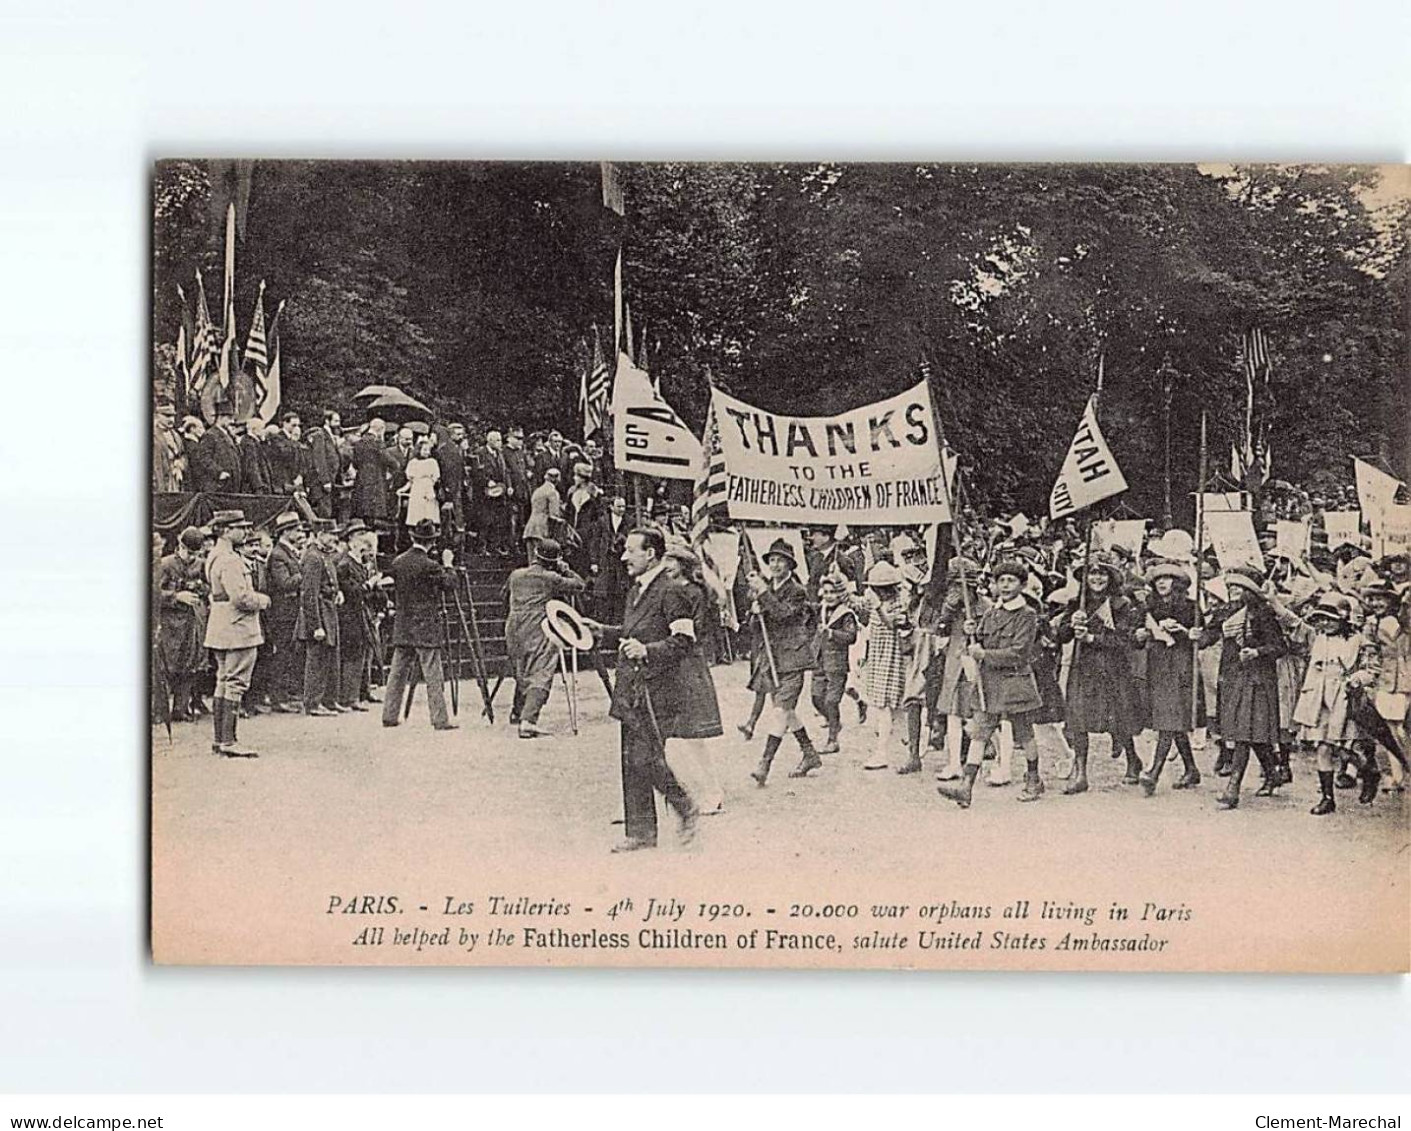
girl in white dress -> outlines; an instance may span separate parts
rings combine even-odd
[[[439,465],[432,455],[432,443],[428,436],[418,441],[415,457],[408,461],[406,468],[408,505],[406,516],[406,525],[413,526],[424,519],[440,524],[440,511],[435,489],[441,475]]]

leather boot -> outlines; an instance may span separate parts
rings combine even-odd
[[[1023,788],[1018,797],[1018,801],[1025,802],[1037,801],[1044,794],[1044,785],[1039,770],[1037,755],[1027,757],[1026,764],[1026,769]]]
[[[1249,744],[1241,743],[1236,748],[1232,756],[1229,775],[1225,790],[1216,800],[1222,810],[1232,810],[1237,809],[1240,801],[1240,790],[1243,776],[1249,761]]]
[[[811,770],[821,767],[823,763],[813,745],[806,729],[801,727],[793,733],[796,740],[800,746],[802,754],[801,760],[794,770],[789,773],[789,778],[804,778]]]
[[[973,791],[973,786],[979,770],[979,764],[966,764],[963,769],[963,777],[959,784],[955,785],[942,784],[937,786],[938,794],[954,802],[962,809],[968,809],[971,803]]]
[[[1214,773],[1218,776],[1225,777],[1229,776],[1233,760],[1231,748],[1228,744],[1221,742],[1214,769]]]
[[[757,768],[750,774],[761,788],[765,785],[773,760],[781,742],[781,736],[767,736],[765,747]]]
[[[908,709],[907,715],[909,758],[905,764],[897,769],[896,773],[904,775],[917,773],[922,771],[921,745],[922,723],[921,708],[919,704]]]
[[[1359,803],[1369,805],[1373,803],[1378,793],[1379,784],[1382,777],[1374,750],[1361,755],[1363,762],[1361,769],[1361,788],[1358,799]]]
[[[241,747],[237,737],[237,727],[239,714],[238,701],[223,699],[227,744],[222,752],[226,757],[241,758],[253,758],[258,757],[257,752],[252,749]]]
[[[221,698],[214,698],[213,703],[212,717],[213,721],[213,739],[211,748],[213,753],[219,755],[224,753],[227,742],[225,731],[225,700]]]
[[[1199,785],[1201,781],[1201,776],[1197,768],[1193,752],[1189,749],[1189,742],[1184,746],[1178,745],[1177,749],[1183,764],[1183,773],[1181,778],[1173,784],[1172,789],[1187,789]]]
[[[1131,785],[1140,784],[1142,772],[1142,764],[1135,751],[1134,738],[1123,748],[1126,764],[1126,768],[1122,784]]]
[[[1334,776],[1334,772],[1319,770],[1318,774],[1321,796],[1319,801],[1310,811],[1311,815],[1320,816],[1332,813],[1336,811]]]
[[[1290,784],[1294,781],[1289,752],[1287,744],[1280,744],[1275,754],[1275,762],[1278,780],[1277,784],[1281,786]]]
[[[1151,769],[1141,774],[1139,779],[1145,796],[1150,797],[1154,796],[1168,752],[1158,742],[1158,746]]]
[[[1282,778],[1277,763],[1277,756],[1272,753],[1266,754],[1256,748],[1255,754],[1260,763],[1262,778],[1260,787],[1256,792],[1256,796],[1267,797],[1274,796],[1277,789],[1282,782]]]
[[[1075,751],[1073,771],[1062,792],[1066,795],[1077,795],[1088,791],[1089,787],[1087,773],[1088,753]]]

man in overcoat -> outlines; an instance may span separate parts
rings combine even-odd
[[[302,589],[302,572],[301,568],[303,523],[298,514],[288,511],[275,516],[271,532],[275,541],[267,562],[266,575],[266,591],[272,600],[267,615],[270,672],[270,688],[274,711],[284,713],[300,710],[294,703],[301,696],[303,662],[302,649],[295,637]]]
[[[375,528],[385,528],[391,517],[389,479],[398,469],[399,463],[385,444],[386,425],[383,420],[375,418],[370,421],[366,430],[352,445],[352,461],[355,472],[352,496],[352,516]]]
[[[338,608],[342,600],[335,571],[336,529],[333,519],[316,518],[313,523],[313,536],[300,561],[301,583],[299,611],[294,635],[305,647],[303,693],[304,713],[311,716],[327,716],[337,713],[339,684],[339,625]]]
[[[371,637],[368,597],[373,587],[368,562],[371,534],[363,520],[355,519],[342,530],[341,543],[334,565],[342,602],[338,607],[339,631],[339,705],[346,710],[363,712],[369,709],[363,704],[361,693]]]
[[[234,420],[231,408],[224,402],[217,404],[215,425],[206,430],[189,454],[189,473],[191,477],[191,489],[198,492],[231,494],[241,492],[242,460],[237,438],[234,432]]]
[[[685,587],[664,574],[665,542],[660,529],[639,527],[627,536],[622,558],[633,581],[621,626],[587,622],[603,643],[618,648],[620,660],[610,713],[621,725],[621,762],[625,839],[612,850],[617,853],[657,847],[658,834],[655,795],[658,791],[678,815],[683,844],[693,840],[699,812],[664,757],[667,738],[692,737],[697,733],[696,704],[704,701],[700,677],[710,680],[695,638],[691,601]]]
[[[452,730],[458,726],[448,718],[441,651],[446,637],[442,616],[442,594],[453,590],[456,583],[452,550],[443,550],[440,565],[431,556],[440,533],[437,525],[425,519],[411,528],[412,546],[394,560],[389,570],[394,582],[395,616],[392,659],[383,705],[382,724],[388,728],[399,725],[406,690],[419,664],[434,730]]]
[[[528,739],[550,733],[538,726],[539,715],[549,697],[559,660],[559,646],[545,637],[541,627],[548,601],[554,599],[567,600],[585,590],[585,581],[561,559],[559,543],[552,539],[544,539],[536,544],[533,559],[529,565],[515,569],[508,578],[509,607],[506,625],[506,643],[515,681],[510,721],[519,725],[518,737]]]
[[[269,606],[269,598],[255,589],[247,560],[238,552],[252,525],[240,510],[219,510],[210,521],[218,539],[204,565],[210,596],[210,611],[203,642],[216,659],[216,679],[212,711],[214,723],[213,753],[227,757],[256,757],[256,752],[238,745],[237,728],[241,701],[250,686],[259,647],[264,641],[259,614]]]

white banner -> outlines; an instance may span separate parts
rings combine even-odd
[[[1237,566],[1251,566],[1262,572],[1266,569],[1263,556],[1254,528],[1251,514],[1246,511],[1212,511],[1205,515],[1205,545],[1212,547],[1222,570],[1230,570]]]
[[[1134,558],[1139,557],[1142,553],[1148,519],[1124,519],[1122,520],[1101,520],[1093,523],[1093,538],[1094,548],[1098,550],[1108,550],[1119,546],[1128,550]]]
[[[1375,539],[1384,511],[1394,504],[1397,491],[1401,484],[1400,480],[1361,460],[1354,458],[1354,470],[1360,507],[1367,520]]]
[[[726,466],[728,508],[732,518],[761,521],[863,525],[902,525],[949,521],[929,389],[924,381],[901,395],[831,417],[807,417],[765,412],[717,390],[712,393]]]
[[[1102,434],[1097,420],[1095,398],[1090,398],[1050,495],[1050,518],[1056,520],[1069,516],[1097,502],[1125,491],[1128,485]]]
[[[646,372],[636,367],[624,353],[619,353],[612,397],[612,411],[614,419],[614,461],[618,470],[670,479],[695,480],[702,460],[702,444],[666,401],[657,395]]]
[[[1307,559],[1310,543],[1310,523],[1306,518],[1297,520],[1278,520],[1276,524],[1276,544],[1274,554],[1291,560],[1300,561]]]
[[[1358,545],[1360,541],[1361,512],[1357,510],[1323,512],[1323,522],[1327,537],[1327,549],[1331,551],[1344,544]]]
[[[1382,512],[1381,521],[1373,535],[1373,559],[1379,559],[1389,555],[1411,553],[1411,505],[1388,505]]]

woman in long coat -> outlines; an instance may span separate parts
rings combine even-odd
[[[1066,689],[1066,736],[1075,753],[1073,773],[1063,792],[1070,795],[1086,792],[1089,787],[1087,773],[1090,734],[1107,733],[1115,749],[1124,751],[1127,761],[1124,784],[1138,784],[1142,767],[1131,744],[1135,714],[1132,702],[1132,675],[1129,655],[1140,619],[1138,607],[1120,591],[1121,567],[1105,554],[1095,553],[1087,566],[1087,609],[1078,608],[1060,620],[1054,632],[1059,643],[1075,642]]]
[[[201,529],[186,526],[178,537],[178,551],[166,556],[159,562],[157,582],[160,604],[160,623],[158,635],[159,657],[172,693],[171,720],[188,722],[194,713],[203,713],[203,706],[195,693],[196,677],[207,668],[209,660],[204,644],[208,613],[207,597],[208,591],[200,549],[205,541]]]
[[[1287,648],[1275,614],[1263,597],[1261,577],[1251,570],[1234,569],[1223,576],[1231,600],[1213,615],[1202,636],[1202,647],[1215,642],[1221,643],[1218,691],[1221,742],[1233,744],[1232,767],[1225,791],[1217,801],[1226,811],[1238,808],[1242,779],[1252,750],[1263,768],[1266,781],[1279,781],[1272,753],[1280,737],[1279,693],[1276,660]]]
[[[1153,796],[1165,762],[1174,743],[1185,771],[1172,787],[1185,790],[1201,783],[1190,741],[1190,731],[1194,729],[1194,643],[1192,636],[1197,620],[1195,603],[1186,593],[1191,580],[1183,567],[1173,562],[1162,562],[1153,567],[1146,577],[1154,590],[1136,639],[1144,646],[1147,658],[1150,724],[1158,733],[1153,765],[1140,778],[1145,795]]]

